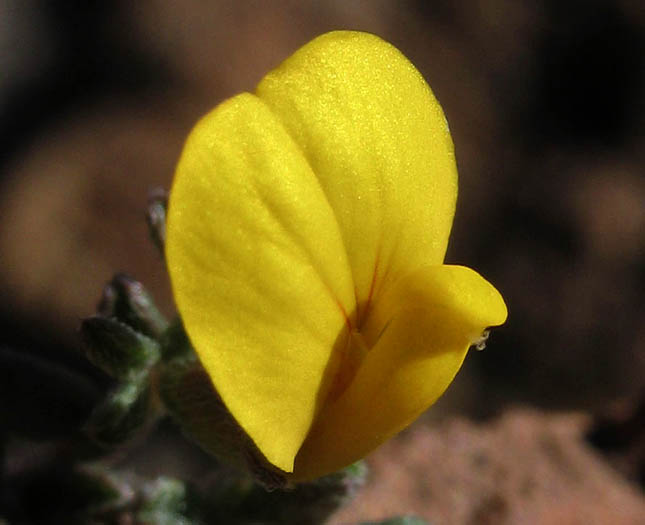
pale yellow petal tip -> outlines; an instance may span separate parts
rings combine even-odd
[[[506,322],[508,315],[508,311],[505,303],[501,295],[497,290],[493,288],[494,293],[492,295],[488,312],[487,311],[490,320],[488,325],[479,334],[479,335],[471,339],[471,346],[480,351],[486,348],[490,332],[489,328],[494,327],[498,327]]]
[[[478,304],[482,311],[482,318],[487,320],[487,326],[498,326],[504,324],[508,316],[508,312],[506,304],[500,292],[486,279],[474,270],[467,268],[473,276],[472,293],[477,293],[481,295]]]
[[[486,316],[488,320],[488,326],[491,327],[503,325],[506,321],[508,316],[508,308],[500,292],[488,281],[484,278],[480,276],[487,286],[488,290],[485,296],[484,304],[482,306],[486,311]]]
[[[449,300],[464,318],[464,322],[470,323],[474,327],[483,328],[502,325],[506,321],[508,314],[507,306],[500,292],[487,280],[476,271],[468,267],[452,265],[443,265],[441,274],[445,274],[441,279],[437,279],[437,283],[450,298]]]
[[[492,309],[492,316],[495,320],[489,326],[498,326],[503,325],[506,321],[508,317],[508,309],[506,304],[502,296],[498,290],[494,289],[495,294],[494,305]]]

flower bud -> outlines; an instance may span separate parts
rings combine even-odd
[[[134,379],[154,365],[160,358],[159,344],[155,341],[114,318],[97,317],[84,319],[81,326],[81,334],[87,358],[94,364],[116,379],[123,380]]]
[[[157,338],[164,332],[168,325],[167,321],[157,308],[149,294],[142,284],[126,274],[121,273],[114,276],[104,289],[98,308],[98,315],[105,317],[114,317],[138,331],[150,337]]]
[[[168,202],[168,195],[167,191],[161,188],[156,188],[149,195],[146,217],[151,237],[153,242],[159,250],[162,256],[164,255],[166,232],[166,214]]]

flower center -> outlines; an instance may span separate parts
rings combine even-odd
[[[335,376],[328,395],[328,401],[336,401],[349,385],[350,385],[360,366],[363,359],[369,350],[369,348],[361,332],[355,329],[351,329],[349,333],[341,356],[339,368]]]

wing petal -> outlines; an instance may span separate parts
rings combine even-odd
[[[187,332],[205,368],[230,411],[271,463],[286,471],[292,471],[293,460],[312,423],[334,371],[333,351],[348,315],[355,308],[353,284],[338,224],[324,192],[302,153],[281,124],[263,102],[251,94],[242,94],[224,102],[201,120],[190,135],[177,168],[170,199],[166,251],[174,296]]]

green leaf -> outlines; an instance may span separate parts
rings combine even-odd
[[[127,382],[120,385],[100,404],[95,408],[85,428],[86,432],[93,441],[105,447],[113,447],[130,440],[137,434],[148,426],[156,412],[152,404],[152,398],[147,378],[136,382]]]
[[[387,519],[383,521],[373,522],[364,522],[360,525],[431,525],[424,520],[420,518],[413,516],[404,516],[402,517],[396,517]]]
[[[199,523],[189,517],[189,506],[187,489],[184,483],[175,479],[162,477],[144,485],[141,490],[141,507],[136,517],[139,523],[153,523],[157,525],[191,525]]]

